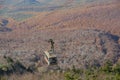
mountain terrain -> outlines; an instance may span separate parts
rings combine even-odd
[[[28,19],[24,21],[18,22],[14,22],[14,24],[9,24],[8,28],[12,29],[12,32],[2,33],[0,34],[2,43],[0,44],[2,45],[4,45],[0,48],[4,50],[8,50],[10,49],[11,51],[18,50],[24,50],[28,53],[30,53],[29,50],[37,51],[38,53],[43,52],[40,50],[46,50],[44,49],[48,47],[44,47],[49,45],[44,44],[48,42],[45,41],[51,38],[55,40],[60,40],[59,37],[64,35],[61,33],[66,32],[63,34],[70,34],[70,31],[76,31],[74,32],[75,34],[77,30],[86,29],[97,29],[111,33],[115,35],[119,38],[120,33],[119,32],[119,19],[120,19],[119,15],[120,11],[119,7],[119,3],[111,3],[113,4],[102,5],[86,7],[80,7],[69,9],[58,10],[53,11],[49,12],[43,12],[39,13],[34,17]],[[79,38],[81,37],[73,36],[71,37]],[[65,39],[68,37],[62,37],[61,38]],[[72,49],[71,47],[71,51],[73,51]],[[1,35],[5,34],[4,35],[4,36]],[[68,40],[70,40],[69,37]],[[60,46],[57,47],[60,48]],[[57,44],[59,41],[56,43]],[[76,52],[79,53],[81,52]],[[60,34],[62,35],[59,35]],[[76,40],[75,41],[76,43]],[[118,43],[118,40],[117,41]],[[41,44],[38,44],[39,43]]]
[[[1,1],[3,7],[0,8],[0,63],[3,63],[3,57],[6,56],[10,57],[16,61],[19,60],[25,67],[32,66],[36,66],[37,63],[37,68],[45,66],[46,68],[46,64],[43,59],[44,54],[43,52],[50,49],[50,45],[48,42],[49,39],[53,39],[55,43],[55,50],[57,54],[58,62],[58,66],[63,70],[67,69],[71,69],[74,65],[76,69],[77,68],[87,68],[96,66],[97,67],[103,66],[107,61],[111,61],[112,64],[116,64],[116,63],[120,62],[120,29],[120,1],[118,0],[104,0],[106,1],[100,0],[83,0],[64,0],[63,2],[60,0],[10,0],[14,2],[9,3],[9,1],[7,0],[3,1],[1,0],[0,3]]]

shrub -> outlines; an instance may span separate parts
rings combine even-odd
[[[74,65],[72,69],[72,70],[67,71],[65,74],[65,80],[81,80],[81,79],[80,75],[84,72],[80,69],[76,69]]]
[[[112,72],[112,63],[109,61],[107,61],[105,65],[101,68],[103,72],[104,71],[105,73],[109,73]]]

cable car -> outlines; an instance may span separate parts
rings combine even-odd
[[[57,58],[56,54],[52,51],[44,51],[44,58],[48,65],[57,65]]]

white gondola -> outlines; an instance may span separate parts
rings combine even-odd
[[[44,51],[44,58],[48,65],[56,65],[57,63],[57,57],[53,51]]]

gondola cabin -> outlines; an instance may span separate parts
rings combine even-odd
[[[56,65],[57,63],[57,57],[53,51],[44,51],[44,58],[48,65]]]

